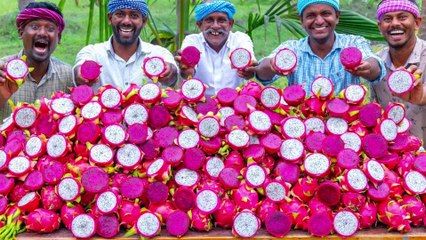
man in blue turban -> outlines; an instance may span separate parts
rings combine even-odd
[[[235,8],[233,4],[227,1],[219,0],[221,1],[205,1],[195,7],[195,13],[196,23],[201,32],[198,34],[192,34],[185,37],[182,44],[182,49],[188,46],[194,46],[201,52],[201,56],[197,66],[193,67],[184,66],[181,62],[181,56],[176,56],[176,61],[180,63],[181,76],[185,78],[192,76],[204,82],[208,87],[205,94],[208,96],[215,95],[220,89],[228,87],[233,88],[237,87],[247,79],[253,76],[253,72],[248,72],[244,70],[232,69],[229,54],[234,50],[238,48],[245,48],[251,53],[254,65],[255,61],[253,47],[253,43],[249,36],[241,32],[232,32],[234,21]]]
[[[261,61],[258,67],[250,69],[256,72],[257,79],[265,84],[270,84],[279,78],[281,74],[274,66],[273,62],[275,54],[282,48],[288,48],[294,51],[297,57],[297,66],[294,71],[286,76],[288,80],[288,85],[299,84],[303,86],[309,96],[311,92],[311,85],[314,79],[320,75],[329,79],[333,82],[336,95],[350,84],[360,84],[360,77],[372,82],[379,81],[385,76],[386,70],[382,60],[374,54],[369,43],[365,38],[353,35],[339,34],[335,32],[335,28],[339,21],[339,0],[298,0],[297,7],[300,21],[308,36],[299,40],[291,40],[284,42],[267,57]],[[347,47],[357,47],[362,53],[362,61],[360,65],[353,69],[347,69],[340,63],[340,52]]]
[[[158,79],[159,83],[164,86],[170,86],[175,84],[177,79],[177,66],[171,53],[166,49],[160,46],[153,45],[147,42],[142,41],[139,34],[146,23],[149,10],[145,0],[110,0],[108,4],[108,21],[112,28],[113,34],[108,41],[84,47],[77,55],[74,69],[75,81],[76,85],[86,84],[91,85],[95,90],[104,85],[109,84],[119,88],[123,91],[130,87],[131,83],[135,83],[141,87],[143,80],[150,82],[152,80],[145,76],[142,70],[143,63],[146,58],[155,56],[163,58],[166,64],[166,69]],[[96,62],[102,66],[99,78],[95,81],[91,81],[82,77],[80,73],[80,66],[87,60],[91,60]]]

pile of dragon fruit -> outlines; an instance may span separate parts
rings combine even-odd
[[[222,88],[215,97],[204,97],[205,86],[197,79],[185,80],[180,90],[162,89],[155,83],[147,83],[139,87],[133,84],[125,93],[111,86],[104,86],[95,94],[91,88],[83,85],[72,89],[70,94],[55,92],[51,99],[43,98],[33,104],[18,104],[10,117],[0,128],[0,239],[12,239],[20,232],[50,233],[64,226],[77,238],[89,238],[97,234],[102,237],[111,238],[123,231],[128,235],[138,234],[144,238],[154,237],[164,230],[173,236],[184,236],[189,229],[196,231],[209,231],[217,227],[231,229],[235,237],[254,237],[262,225],[274,237],[286,236],[292,228],[305,230],[315,236],[326,236],[332,234],[348,237],[360,230],[384,224],[388,229],[404,232],[426,223],[426,154],[421,151],[421,140],[407,133],[411,125],[405,116],[405,108],[400,104],[392,103],[384,110],[376,103],[367,103],[365,86],[351,85],[338,96],[334,96],[334,87],[329,79],[320,76],[312,83],[310,98],[299,84],[281,90],[272,86],[264,87],[251,80],[239,89]]]

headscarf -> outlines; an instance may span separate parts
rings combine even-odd
[[[302,15],[303,10],[308,6],[314,4],[324,4],[332,6],[336,11],[339,11],[339,0],[299,0],[297,3],[297,7],[299,15]]]
[[[20,12],[16,18],[16,26],[20,29],[24,28],[26,24],[32,21],[39,19],[43,19],[48,20],[54,23],[58,26],[59,40],[61,39],[61,34],[64,29],[65,25],[63,17],[59,14],[52,10],[45,8],[26,8]]]
[[[215,2],[203,3],[198,5],[195,9],[195,15],[196,21],[200,21],[206,17],[208,15],[214,12],[224,12],[222,13],[228,14],[227,15],[229,19],[233,19],[233,17],[236,12],[235,6],[233,4],[226,1],[213,1]]]
[[[377,12],[377,19],[380,21],[385,13],[397,11],[406,11],[412,14],[417,18],[420,17],[418,6],[414,3],[410,1],[406,0],[385,0],[378,5]]]
[[[110,0],[108,4],[108,13],[112,13],[118,10],[123,9],[128,9],[137,10],[142,13],[143,17],[147,15],[149,10],[147,4],[144,0]]]

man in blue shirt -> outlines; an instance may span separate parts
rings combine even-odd
[[[311,84],[316,77],[320,75],[331,79],[334,85],[336,94],[351,84],[360,84],[360,76],[370,81],[377,81],[383,78],[386,72],[383,62],[379,57],[374,54],[367,40],[362,37],[353,35],[339,34],[335,32],[335,28],[339,21],[340,12],[338,0],[299,0],[297,4],[300,19],[303,27],[309,36],[299,40],[292,40],[284,42],[267,57],[261,61],[260,66],[252,68],[256,73],[257,78],[265,85],[272,83],[279,78],[279,71],[276,70],[273,63],[273,58],[278,51],[283,48],[288,48],[294,51],[298,59],[298,64],[294,71],[287,75],[288,81],[288,85],[297,84],[301,84],[309,95],[311,90]],[[360,49],[363,55],[363,59],[360,65],[353,69],[346,69],[340,62],[340,52],[347,47],[356,47]]]

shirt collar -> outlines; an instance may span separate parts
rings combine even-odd
[[[335,36],[335,40],[333,44],[333,46],[329,54],[336,50],[337,49],[341,49],[345,47],[343,43],[343,41],[341,41],[341,35],[335,32],[334,31]],[[309,37],[304,37],[306,38],[302,39],[302,42],[300,50],[304,52],[306,52],[312,55],[315,55],[312,50],[309,44]]]

